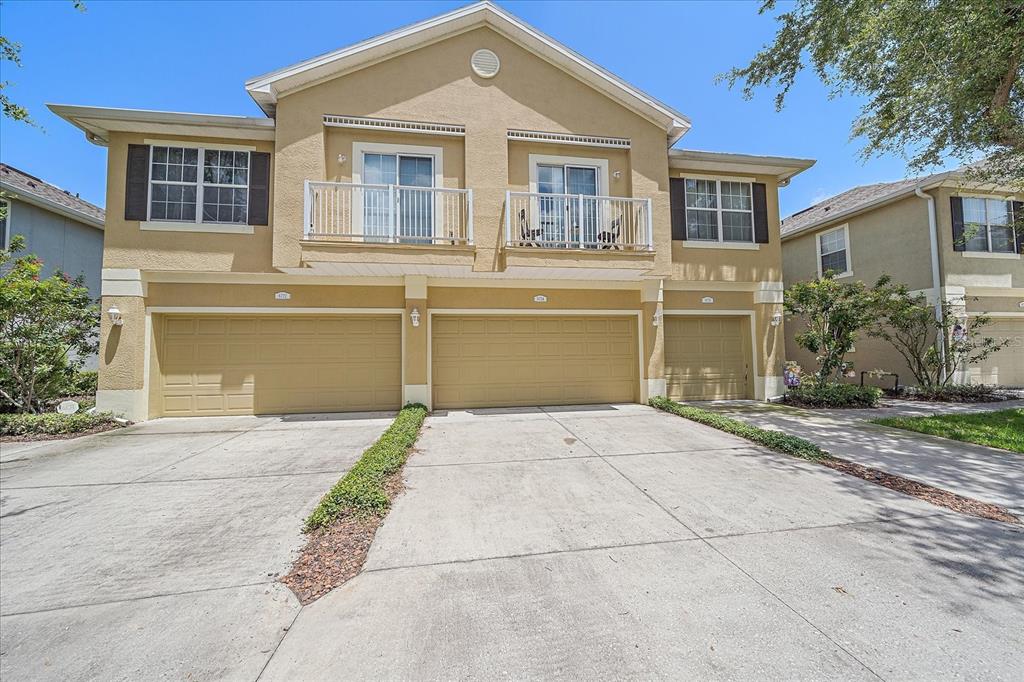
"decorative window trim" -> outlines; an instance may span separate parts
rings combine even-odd
[[[846,256],[846,271],[835,274],[835,279],[845,278],[853,276],[852,263],[852,254],[849,235],[848,223],[836,227],[814,233],[816,250],[817,272],[819,278],[823,276],[821,260],[823,255],[821,249],[821,238],[826,235],[839,231],[843,231],[844,237],[844,248]]]
[[[580,135],[509,129],[506,136],[509,141],[546,143],[627,149],[631,148],[631,140],[627,138],[621,138],[605,136],[598,136]]]
[[[251,163],[251,154],[256,151],[256,147],[251,145],[217,144],[213,146],[204,146],[195,142],[185,142],[176,140],[144,139],[143,143],[149,146],[149,160],[147,168],[147,191],[146,204],[147,220],[139,222],[140,230],[157,231],[174,231],[204,233],[234,233],[249,234],[253,233],[252,226],[247,223],[204,222],[202,218],[204,202],[204,186],[203,175],[206,151],[221,151],[244,152],[248,155],[246,191],[248,213],[248,197],[249,187],[248,167]],[[196,215],[194,221],[154,220],[148,217],[152,212],[152,195],[154,182],[166,184],[175,184],[183,186],[193,186],[190,182],[154,181],[152,175],[154,160],[154,151],[155,147],[177,147],[197,150]],[[215,183],[210,183],[214,187],[228,186]],[[230,185],[235,188],[242,187]]]
[[[1019,240],[1023,237],[1014,230],[1015,220],[1013,208],[1014,197],[973,194],[958,194],[962,201],[971,200],[983,201],[985,213],[985,220],[986,250],[980,251],[967,249],[971,240],[965,240],[962,253],[965,257],[990,258],[1019,258]],[[996,225],[996,227],[1009,227],[1012,238],[1012,251],[993,251],[992,246],[992,229],[993,225],[989,220],[988,201],[993,201],[1005,203],[1008,220],[1008,225]],[[974,225],[978,223],[967,222],[965,206],[963,226],[966,232],[969,225]]]
[[[529,193],[538,193],[538,166],[543,165],[552,165],[590,167],[597,169],[598,181],[597,196],[604,196],[609,190],[609,163],[608,159],[538,154],[528,154],[529,172]]]
[[[687,174],[684,178],[684,210],[687,214],[691,210],[710,212],[714,211],[717,223],[716,228],[716,240],[689,237],[689,220],[686,225],[687,233],[686,241],[695,244],[707,244],[713,247],[731,248],[726,245],[756,245],[756,227],[754,223],[753,179],[718,176],[700,176]],[[695,180],[715,182],[716,204],[716,209],[692,208],[686,205],[685,196],[688,192],[686,185],[686,180]],[[724,227],[723,216],[724,212],[735,213],[750,213],[751,240],[725,240],[724,235]],[[746,211],[734,209],[724,209],[722,205],[722,189],[720,185],[724,182],[736,183],[748,185],[750,201],[750,209]]]
[[[324,114],[323,119],[323,126],[359,129],[384,130],[395,132],[420,133],[426,134],[465,137],[465,125],[407,121],[400,120]]]

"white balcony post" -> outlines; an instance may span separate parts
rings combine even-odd
[[[389,202],[389,233],[391,242],[397,242],[397,214],[398,210],[397,201],[397,194],[395,191],[395,186],[388,184]]]
[[[307,238],[311,237],[312,227],[311,221],[312,207],[311,185],[309,180],[305,180],[304,183],[304,237]]]
[[[467,243],[470,245],[474,243],[473,225],[473,216],[474,210],[473,193],[473,189],[468,189],[466,193],[467,201],[467,222],[466,229]]]
[[[646,245],[648,250],[653,250],[653,223],[652,204],[652,200],[649,196],[646,200],[646,230],[647,234],[646,237],[647,243]]]
[[[505,206],[505,231],[506,235],[505,244],[506,247],[510,246],[512,242],[512,232],[511,227],[512,223],[511,218],[512,207],[511,202],[511,191],[506,191]]]
[[[583,209],[584,205],[584,195],[580,194],[577,200],[578,206],[577,225],[578,233],[577,238],[578,244],[578,248],[584,248],[584,213]]]

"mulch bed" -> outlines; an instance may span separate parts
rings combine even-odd
[[[39,441],[64,440],[72,439],[122,428],[125,426],[117,423],[105,423],[89,429],[73,433],[57,434],[48,434],[40,433],[26,434],[14,436],[5,435],[0,437],[0,443],[34,442]]]
[[[1004,508],[994,504],[983,502],[909,479],[838,458],[828,458],[819,461],[824,465],[839,471],[928,502],[963,514],[1013,524],[1022,524],[1021,520]]]
[[[307,541],[289,572],[280,579],[298,598],[303,606],[309,604],[360,573],[377,530],[384,520],[382,516],[370,515],[365,517],[349,516],[340,518],[327,527],[309,533]],[[387,479],[384,486],[389,498],[392,502],[404,489],[402,470]]]

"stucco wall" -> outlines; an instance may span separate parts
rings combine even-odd
[[[336,171],[324,165],[337,157],[332,140],[330,154],[325,149],[323,114],[341,114],[465,125],[464,152],[464,185],[475,190],[476,269],[495,270],[499,265],[496,255],[510,170],[525,172],[511,167],[518,150],[506,140],[507,129],[521,129],[630,138],[631,147],[621,187],[631,189],[633,196],[653,198],[660,267],[667,271],[669,252],[669,222],[667,153],[665,131],[488,28],[479,28],[444,40],[416,51],[278,98],[275,178],[279,197],[274,206],[275,234],[274,264],[281,266],[297,266],[301,253],[302,180],[325,178]],[[483,47],[497,52],[503,67],[494,79],[480,79],[469,67],[470,54]],[[438,136],[416,136],[429,145]],[[588,151],[576,150],[576,155],[586,156]]]
[[[1009,288],[1024,289],[1024,262],[1019,255],[1012,258],[992,258],[980,257],[970,252],[954,252],[953,247],[952,222],[950,197],[955,195],[960,196],[991,196],[1001,198],[1006,196],[997,194],[972,190],[968,191],[947,187],[942,187],[935,191],[937,220],[940,243],[940,261],[943,267],[945,285],[950,286],[997,288]]]
[[[145,144],[145,139],[155,139],[155,135],[112,133],[108,150],[108,172],[106,228],[103,267],[149,270],[215,272],[219,271],[260,272],[271,271],[273,212],[269,226],[253,226],[253,234],[230,234],[141,230],[139,221],[124,220],[125,186],[128,144]],[[159,136],[160,140],[172,140],[215,147],[219,144],[254,146],[257,151],[272,152],[274,143],[263,141],[246,141],[178,136]],[[271,182],[271,207],[275,199],[275,188]]]

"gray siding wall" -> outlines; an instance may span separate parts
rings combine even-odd
[[[101,291],[101,272],[103,253],[103,232],[93,227],[9,197],[10,207],[7,218],[10,237],[23,234],[27,243],[27,251],[38,256],[44,262],[44,276],[48,276],[56,270],[60,270],[74,277],[82,274],[93,298],[99,298]]]

